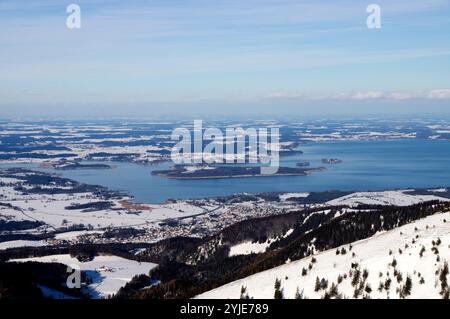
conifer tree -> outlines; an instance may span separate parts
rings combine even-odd
[[[315,290],[316,292],[320,290],[320,281],[318,277],[316,277],[315,286]]]
[[[275,290],[274,295],[274,299],[282,299],[284,298],[283,291],[281,288],[281,281],[277,278],[275,281],[275,286],[274,284]]]
[[[299,287],[297,287],[295,295],[295,299],[304,299],[303,296],[303,292],[304,291],[300,292]]]

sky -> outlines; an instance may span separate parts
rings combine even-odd
[[[290,114],[301,115],[344,114],[419,114],[423,113],[450,114],[450,0],[342,0],[338,1],[264,0],[129,0],[125,1],[109,0],[88,1],[84,0],[0,0],[0,117],[37,116],[47,117],[96,116],[145,116],[193,114],[237,115]],[[67,29],[67,6],[73,2],[81,7],[81,29]],[[374,3],[381,7],[381,29],[367,29],[367,6]]]

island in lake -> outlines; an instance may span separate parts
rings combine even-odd
[[[230,178],[247,177],[280,176],[304,176],[311,173],[325,170],[325,167],[312,168],[304,169],[306,168],[284,167],[279,167],[278,171],[274,174],[261,174],[261,166],[218,166],[198,165],[194,166],[176,165],[168,170],[161,170],[153,171],[152,175],[160,176],[172,179],[211,179]]]
[[[321,161],[323,164],[338,164],[343,162],[342,160],[335,158],[325,158],[321,159]]]
[[[298,167],[305,167],[310,166],[310,162],[306,161],[302,161],[304,162],[299,162],[295,165]]]
[[[50,162],[50,161],[42,163],[41,167],[47,168],[51,168],[57,170],[62,170],[83,169],[110,169],[113,167],[112,166],[108,164],[96,163],[89,163],[83,164],[78,160],[70,160],[62,159],[58,161],[56,161]]]

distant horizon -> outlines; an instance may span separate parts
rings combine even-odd
[[[420,113],[400,113],[387,115],[382,113],[346,114],[340,113],[312,114],[308,115],[280,114],[271,114],[269,119],[267,114],[241,115],[237,114],[233,115],[226,115],[204,114],[190,115],[186,114],[180,115],[164,115],[164,114],[141,116],[129,116],[125,115],[121,116],[94,116],[90,115],[80,116],[63,116],[51,115],[41,116],[37,115],[33,116],[28,115],[22,116],[0,116],[0,124],[7,122],[32,122],[36,123],[45,122],[103,122],[132,121],[139,122],[152,121],[161,122],[202,120],[216,122],[243,121],[241,122],[252,121],[264,121],[289,122],[302,120],[305,121],[342,121],[357,120],[364,121],[377,120],[396,121],[400,120],[413,121],[432,121],[441,120],[446,121],[450,120],[450,112],[446,113],[429,113],[424,112]]]

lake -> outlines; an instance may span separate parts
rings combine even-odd
[[[110,170],[83,169],[62,171],[47,170],[81,182],[105,186],[111,189],[125,191],[133,195],[138,202],[159,203],[169,198],[187,199],[219,196],[245,192],[251,193],[268,192],[302,192],[336,190],[378,190],[398,188],[425,188],[450,186],[450,142],[443,140],[397,140],[395,141],[356,141],[324,142],[307,144],[299,147],[305,154],[281,159],[281,166],[295,166],[297,162],[306,161],[312,162],[310,167],[325,166],[328,170],[305,176],[282,176],[201,180],[173,180],[151,175],[152,170],[169,168],[172,163],[164,163],[150,166],[127,163],[114,163],[115,168]],[[321,158],[339,158],[344,163],[327,165],[321,163]],[[22,166],[8,164],[0,167]],[[33,169],[38,165],[31,165]]]

